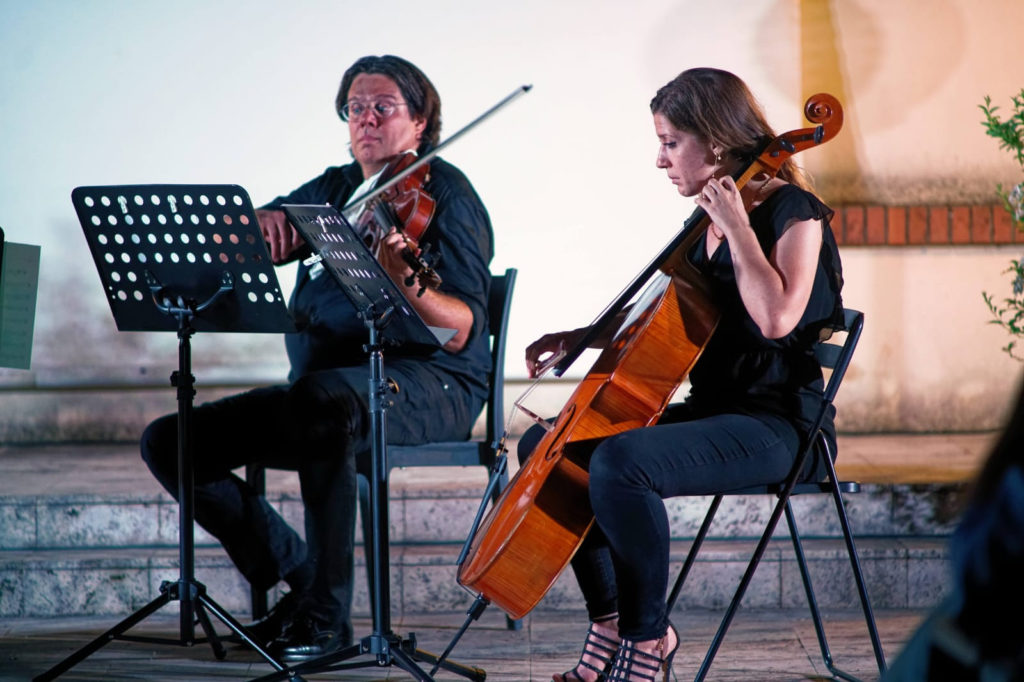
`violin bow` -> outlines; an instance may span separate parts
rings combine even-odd
[[[518,87],[510,94],[449,137],[404,169],[396,174],[380,185],[351,200],[340,211],[344,214],[378,196],[423,165],[427,163],[443,149],[516,98],[532,89],[532,85],[523,85]]]

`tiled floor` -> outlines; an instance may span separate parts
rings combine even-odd
[[[573,667],[585,629],[585,616],[580,613],[537,611],[526,617],[522,631],[507,631],[501,613],[490,609],[473,623],[451,654],[451,660],[486,671],[486,680],[507,681],[549,680],[552,673]],[[717,656],[707,679],[723,682],[783,682],[829,678],[822,660],[811,622],[804,612],[793,609],[784,612],[740,611]],[[57,678],[69,682],[91,680],[164,680],[171,681],[214,680],[249,680],[271,675],[274,669],[249,648],[228,643],[226,659],[217,661],[208,643],[198,644],[190,648],[114,640]],[[31,680],[113,626],[118,619],[92,618],[64,620],[26,620],[4,623],[0,640],[0,680]],[[865,680],[878,680],[878,671],[860,612],[826,613],[830,647],[838,667]],[[681,639],[670,679],[693,680],[720,617],[718,612],[678,612],[673,617]],[[442,615],[409,614],[392,620],[392,631],[404,637],[414,632],[418,649],[438,654],[444,650],[465,618],[461,613]],[[887,658],[891,660],[922,618],[921,612],[901,611],[877,613],[877,621]],[[377,667],[372,657],[362,656],[350,660],[372,665],[354,670],[336,670],[305,675],[307,680],[400,680],[417,678],[397,666]],[[178,621],[169,608],[143,621],[133,632],[177,639]],[[369,636],[371,625],[367,621],[356,621],[357,636]],[[458,680],[467,679],[442,669],[433,679]]]

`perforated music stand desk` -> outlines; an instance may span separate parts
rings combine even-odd
[[[177,390],[178,422],[179,579],[161,584],[160,596],[57,665],[34,679],[50,681],[114,639],[189,646],[205,640],[194,637],[197,619],[218,659],[226,654],[205,610],[209,610],[279,671],[285,668],[246,633],[243,626],[207,595],[206,588],[194,578],[194,478],[192,440],[192,403],[195,381],[191,373],[190,338],[194,331],[280,333],[296,331],[285,304],[252,205],[245,190],[235,185],[128,185],[77,187],[71,196],[119,331],[176,331],[179,339],[179,368],[170,378]],[[178,639],[136,637],[122,634],[172,600],[180,603],[180,631]]]
[[[428,326],[418,314],[343,216],[330,205],[284,205],[290,221],[313,249],[314,255],[308,262],[317,262],[329,272],[354,305],[367,328],[370,373],[369,390],[372,442],[370,487],[372,575],[371,600],[373,632],[358,642],[339,651],[260,678],[259,682],[284,679],[290,674],[304,674],[332,670],[396,665],[417,679],[429,681],[433,678],[419,667],[418,661],[428,662],[472,680],[483,680],[487,674],[483,670],[449,661],[416,648],[414,636],[400,637],[391,630],[390,613],[386,412],[389,403],[388,395],[396,389],[383,375],[383,345],[415,344],[427,348],[438,349],[454,336],[455,330]],[[343,663],[362,655],[373,656],[370,660]]]
[[[329,205],[283,205],[284,209],[291,222],[314,251],[313,260],[319,261],[331,274],[360,314],[384,313],[389,308],[394,307],[394,316],[377,326],[381,342],[390,345],[414,344],[435,349],[445,345],[455,334],[455,330],[430,326],[425,323],[372,254],[351,225],[335,208]]]

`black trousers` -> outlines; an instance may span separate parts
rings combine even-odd
[[[356,470],[368,472],[371,444],[368,404],[369,367],[353,367],[318,371],[289,384],[261,388],[195,407],[193,423],[196,522],[218,539],[242,574],[257,588],[268,589],[308,560],[313,569],[310,614],[351,637],[350,613],[353,585],[354,523],[357,499]],[[472,400],[447,376],[422,362],[401,360],[385,366],[384,374],[397,382],[400,390],[386,414],[388,443],[407,444],[467,438],[481,405]],[[305,514],[305,541],[261,495],[231,470],[251,463],[298,471]],[[141,439],[141,456],[167,492],[177,496],[177,414],[170,414],[150,423]]]
[[[628,431],[602,440],[590,457],[589,497],[597,521],[571,562],[591,619],[618,612],[620,636],[639,641],[660,638],[667,629],[666,597],[671,533],[663,499],[687,495],[704,495],[782,480],[791,469],[800,445],[799,433],[789,421],[774,415],[721,414],[696,418],[685,404],[669,406],[657,425]],[[537,444],[545,431],[535,425],[521,438],[519,456],[523,461]]]

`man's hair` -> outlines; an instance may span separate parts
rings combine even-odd
[[[431,82],[420,69],[408,61],[393,55],[382,56],[366,56],[356,61],[343,75],[335,102],[336,111],[340,113],[347,101],[349,91],[355,78],[361,74],[376,74],[386,76],[396,83],[408,107],[410,118],[422,118],[426,122],[417,151],[421,156],[439,143],[441,124],[441,105],[439,95]]]

